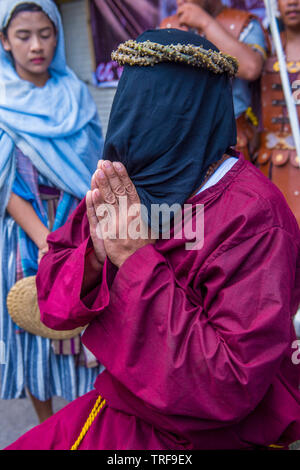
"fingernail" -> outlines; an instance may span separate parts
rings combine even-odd
[[[102,170],[98,170],[97,173],[98,177],[102,179],[106,178],[105,177],[105,175],[103,171]]]
[[[114,167],[119,171],[123,170],[122,169],[122,164],[119,162],[114,162]]]
[[[106,168],[110,168],[111,166],[111,162],[109,161],[104,161],[103,166]]]

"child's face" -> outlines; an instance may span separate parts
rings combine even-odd
[[[278,0],[278,5],[281,16],[283,21],[286,26],[295,29],[295,28],[300,30],[300,0]]]
[[[7,34],[7,38],[2,37],[2,42],[4,49],[12,54],[17,72],[21,78],[29,80],[32,78],[46,74],[51,63],[54,55],[57,42],[55,29],[52,23],[47,16],[42,12],[28,12],[24,11],[19,13],[11,22],[8,28]]]

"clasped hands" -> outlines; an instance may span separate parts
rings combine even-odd
[[[93,243],[95,258],[94,267],[97,268],[97,262],[100,269],[104,262],[107,255],[113,264],[119,267],[134,253],[140,248],[150,243],[154,244],[156,240],[151,236],[150,231],[141,218],[141,205],[139,196],[123,164],[119,162],[111,162],[107,160],[99,160],[97,169],[92,178],[91,183],[91,188],[86,195],[86,206],[91,238]],[[130,234],[128,229],[133,221],[138,228],[140,233],[145,235],[133,238]]]

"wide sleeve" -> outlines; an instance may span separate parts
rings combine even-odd
[[[84,339],[90,345],[96,345],[93,352],[106,367],[108,372],[136,396],[160,413],[193,416],[205,421],[207,427],[217,422],[229,423],[239,421],[255,408],[266,393],[279,369],[283,357],[290,345],[291,323],[291,300],[295,279],[297,248],[290,236],[281,229],[273,228],[227,249],[222,247],[203,272],[199,271],[194,280],[194,294],[192,298],[176,281],[174,272],[162,254],[152,245],[141,248],[124,263],[117,273],[110,291],[110,304],[85,332]]]
[[[89,230],[89,225],[86,213],[86,205],[84,198],[63,226],[50,234],[47,239],[49,250],[40,263],[36,279],[41,321],[50,328],[58,330],[67,330],[86,325],[105,308],[109,300],[109,291],[106,274],[109,261],[105,261],[102,271],[99,275],[99,281],[95,288],[82,299],[80,296],[85,266],[85,259],[92,247],[92,243]]]

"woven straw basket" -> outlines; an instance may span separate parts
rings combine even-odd
[[[10,290],[7,297],[7,306],[9,314],[14,322],[22,329],[35,335],[58,340],[69,339],[81,333],[85,327],[77,328],[73,330],[61,331],[53,330],[45,326],[40,319],[40,313],[37,300],[36,276],[29,276],[17,281],[15,285]]]

